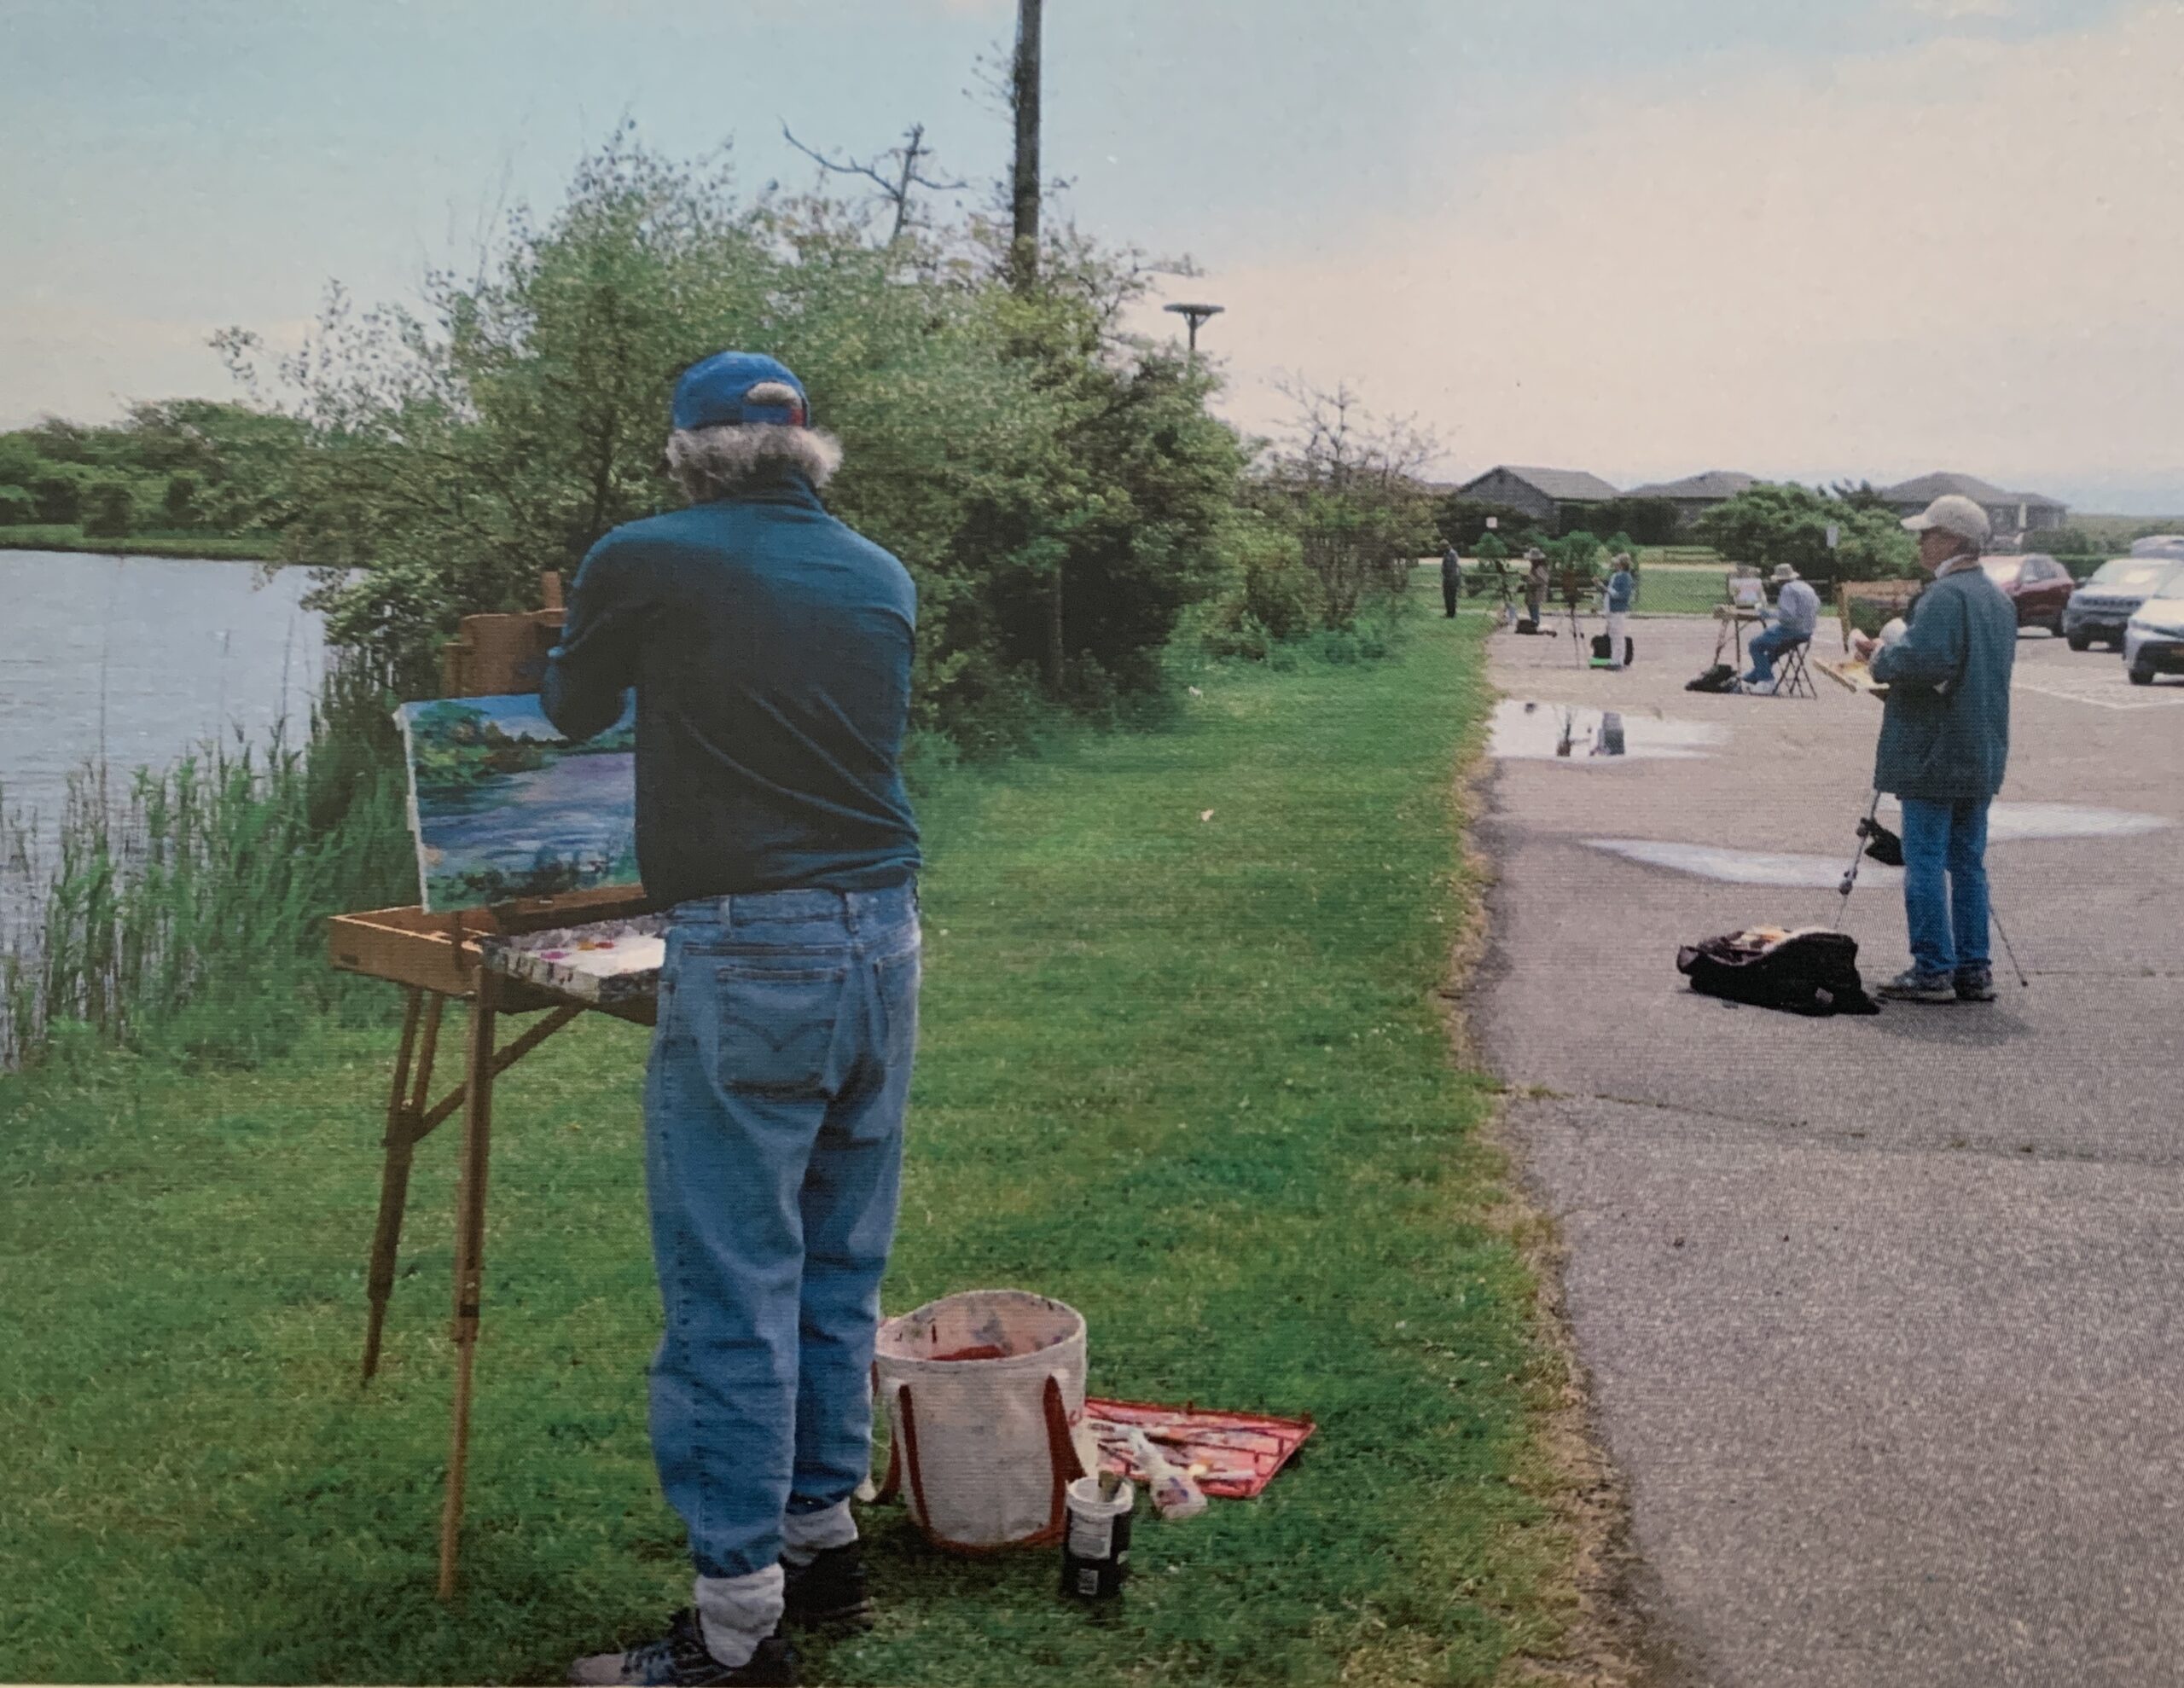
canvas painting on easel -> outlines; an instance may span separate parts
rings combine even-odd
[[[421,904],[433,912],[639,882],[635,851],[634,705],[609,730],[583,744],[571,744],[546,719],[534,694],[441,699],[404,705],[398,712],[407,746],[413,835],[418,842]]]

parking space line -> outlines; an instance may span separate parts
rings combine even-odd
[[[2013,678],[2013,688],[2033,692],[2068,701],[2119,711],[2129,711],[2184,706],[2184,689],[2169,695],[2140,698],[2117,698],[2094,696],[2045,685],[2018,676]]]

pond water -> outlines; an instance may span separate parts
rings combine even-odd
[[[35,817],[48,840],[62,807],[69,774],[96,758],[123,777],[136,767],[165,768],[213,737],[263,744],[285,720],[293,739],[301,738],[324,668],[322,620],[300,603],[311,582],[306,570],[282,570],[264,584],[254,564],[35,551],[0,551],[0,803],[10,815]]]

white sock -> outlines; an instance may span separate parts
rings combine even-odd
[[[858,1531],[847,1500],[816,1511],[785,1514],[782,1525],[782,1561],[799,1567],[809,1563],[821,1552],[845,1546],[858,1539]]]
[[[741,1577],[699,1577],[695,1581],[693,1602],[708,1651],[722,1664],[734,1669],[748,1662],[760,1643],[777,1627],[784,1611],[784,1575],[779,1564]]]

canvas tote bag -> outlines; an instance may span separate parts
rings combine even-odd
[[[1096,1469],[1096,1442],[1085,1418],[1086,1327],[1081,1314],[1062,1302],[1019,1290],[982,1290],[953,1295],[883,1322],[875,1338],[874,1384],[892,1439],[882,1497],[903,1491],[910,1515],[935,1545],[968,1552],[1047,1543],[1062,1533],[1066,1484]]]

